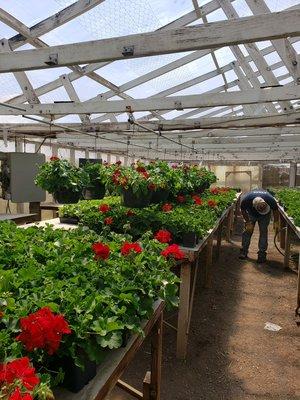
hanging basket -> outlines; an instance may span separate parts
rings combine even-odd
[[[54,193],[53,192],[53,196],[56,202],[60,204],[69,204],[76,203],[80,200],[81,196],[81,193],[79,192],[74,192],[65,190],[61,190]]]
[[[122,204],[127,207],[136,208],[142,208],[147,207],[150,203],[152,195],[152,192],[149,192],[144,195],[145,194],[137,194],[133,193],[132,189],[122,189]]]
[[[85,189],[84,194],[84,199],[87,200],[97,199],[101,199],[104,197],[105,193],[105,186],[103,185],[97,185],[99,186],[88,187]]]
[[[169,197],[170,193],[169,190],[165,189],[159,189],[157,190],[152,192],[151,204],[152,203],[156,204],[162,202],[166,202]]]

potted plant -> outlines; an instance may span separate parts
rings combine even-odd
[[[142,333],[141,323],[153,314],[153,303],[160,298],[165,300],[167,305],[176,305],[178,300],[176,295],[178,279],[170,269],[175,261],[163,254],[166,244],[154,240],[152,233],[147,233],[137,243],[128,235],[109,234],[103,237],[88,229],[62,230],[50,227],[19,229],[13,224],[4,221],[0,226],[0,236],[4,239],[0,249],[0,269],[3,293],[0,297],[1,327],[0,359],[4,362],[27,355],[42,377],[46,375],[51,376],[51,388],[62,383],[65,374],[64,384],[76,391],[95,374],[95,363],[99,365],[112,349],[120,348],[124,343],[128,334]],[[35,393],[35,400],[43,400],[49,396],[42,397]],[[22,257],[25,248],[28,254],[26,258]],[[73,380],[80,379],[81,385]],[[0,381],[0,392],[3,385]]]
[[[78,202],[79,199],[82,198],[84,186],[85,188],[89,181],[87,173],[83,170],[71,164],[69,161],[60,159],[56,157],[51,157],[50,161],[40,166],[35,182],[38,186],[52,194],[56,202],[69,204]]]
[[[129,167],[121,166],[117,164],[110,167],[110,173],[108,179],[110,186],[115,186],[122,197],[122,202],[125,207],[139,208],[147,207],[150,203],[154,187],[150,175],[146,170],[144,166],[140,165],[134,165]]]
[[[102,199],[105,194],[105,183],[104,185],[105,171],[106,167],[101,164],[97,163],[91,163],[87,162],[82,168],[84,172],[88,175],[89,181],[86,188],[84,190],[84,197],[86,200],[97,199]]]
[[[151,178],[152,184],[151,186],[153,190],[151,201],[151,203],[156,204],[162,202],[166,202],[169,197],[172,184],[172,171],[169,165],[164,161],[157,161],[155,162],[151,162],[147,167],[147,172],[149,172]]]

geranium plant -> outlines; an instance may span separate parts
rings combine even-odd
[[[88,185],[89,179],[87,173],[80,168],[73,165],[67,160],[60,159],[56,158],[40,166],[35,182],[38,186],[52,194],[59,202],[76,202],[82,196],[84,188]],[[62,199],[66,201],[59,201]]]

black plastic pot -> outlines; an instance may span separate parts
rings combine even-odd
[[[96,363],[91,361],[85,356],[83,360],[84,370],[75,365],[74,361],[70,358],[65,358],[61,359],[59,363],[65,373],[64,380],[61,386],[65,387],[65,388],[74,393],[79,391],[92,379],[96,376]]]
[[[194,247],[198,244],[199,240],[199,239],[196,233],[194,232],[187,232],[182,235],[182,245],[185,247]]]
[[[165,189],[159,189],[157,190],[152,192],[151,203],[157,204],[158,203],[162,202],[166,202],[169,197],[170,193],[169,190]]]
[[[204,182],[202,183],[197,187],[195,188],[194,192],[198,194],[202,194],[205,190],[209,188],[210,184],[208,182]]]
[[[126,329],[124,331],[123,329],[122,336],[122,343],[121,347],[126,347],[131,336],[131,334],[130,330]]]
[[[69,224],[74,224],[72,225],[76,224],[77,225],[79,221],[79,218],[77,217],[59,217],[60,221],[60,223]]]
[[[99,185],[95,187],[89,187],[85,189],[84,194],[84,199],[87,200],[97,199],[101,199],[104,197],[105,193],[105,186],[103,185]]]
[[[81,193],[79,192],[73,192],[69,190],[61,190],[63,191],[58,191],[52,194],[56,202],[62,204],[69,204],[76,203],[80,200],[81,196]]]
[[[152,192],[148,192],[148,193],[144,195],[140,195],[134,194],[132,190],[130,189],[122,189],[122,204],[127,207],[136,208],[142,208],[147,207],[150,203],[152,195]]]

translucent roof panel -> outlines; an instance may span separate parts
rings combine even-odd
[[[109,101],[118,100],[125,95],[138,99],[154,96],[167,96],[194,95],[213,92],[245,90],[242,83],[238,81],[238,77],[252,88],[262,83],[266,85],[289,84],[295,77],[289,66],[284,64],[285,56],[273,47],[273,43],[268,40],[255,43],[253,47],[245,44],[202,51],[171,54],[86,65],[91,72],[87,74],[77,66],[28,71],[22,77],[24,90],[24,81],[27,76],[41,103],[50,103],[70,100],[70,96],[63,84],[62,75],[67,75],[80,101],[87,101],[101,95]],[[256,2],[252,0],[231,0],[227,2],[212,0],[198,0],[200,14],[196,11],[192,0],[99,0],[99,4],[64,24],[41,34],[42,46],[50,46],[116,37],[158,30],[176,20],[176,27],[180,27],[181,16],[187,25],[204,24],[206,19],[200,15],[203,9],[213,11],[206,15],[208,22],[223,21],[233,17],[247,17],[253,15],[252,10]],[[28,28],[54,15],[65,8],[76,3],[76,0],[50,0],[46,1],[34,0],[0,0],[0,6]],[[0,74],[0,101],[28,102],[13,73]],[[188,118],[206,115],[211,116],[232,113],[233,109],[229,107],[218,109],[208,107],[202,110],[192,109],[181,111],[174,110],[161,112],[164,118]],[[300,7],[299,0],[260,0],[257,5],[265,3],[273,13],[287,8]],[[0,36],[9,39],[17,35],[18,25],[13,18],[9,26],[0,21]],[[40,42],[28,44],[24,39],[15,50],[30,49],[41,46]],[[58,122],[80,122],[78,114],[59,117]],[[295,38],[289,38],[296,52],[300,53],[300,41]],[[136,113],[136,118],[142,118],[151,115],[148,111]],[[107,114],[94,114],[91,118],[109,119]],[[118,121],[127,121],[127,115],[123,113],[116,116]],[[235,112],[244,113],[241,106]],[[279,101],[278,112],[282,112]],[[241,77],[236,69],[240,67]]]

